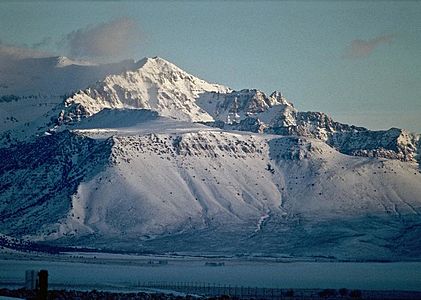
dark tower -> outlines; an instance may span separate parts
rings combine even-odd
[[[48,288],[48,271],[46,270],[40,270],[38,274],[39,280],[39,281],[38,300],[47,300]]]

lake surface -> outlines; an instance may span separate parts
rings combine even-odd
[[[0,264],[0,287],[12,286],[19,287],[24,283],[25,270],[32,269],[47,269],[49,273],[49,282],[51,287],[83,288],[102,287],[130,288],[145,282],[196,282],[237,286],[288,288],[336,288],[387,290],[404,290],[421,291],[421,262],[371,263],[302,262],[293,262],[289,263],[236,261],[224,260],[225,266],[205,266],[205,261],[199,260],[169,260],[167,265],[156,265],[140,264],[129,259],[116,261],[104,260],[81,262],[38,260],[27,260],[1,259]]]

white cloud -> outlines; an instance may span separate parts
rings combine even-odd
[[[74,58],[91,58],[95,59],[114,58],[119,58],[126,55],[132,54],[132,49],[139,45],[141,38],[141,32],[137,24],[134,20],[127,18],[121,18],[106,23],[102,23],[94,26],[90,26],[76,30],[66,35],[61,43],[68,55]]]

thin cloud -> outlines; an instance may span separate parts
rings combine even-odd
[[[95,26],[90,26],[73,31],[65,36],[61,43],[68,55],[75,58],[94,59],[120,58],[120,57],[131,54],[132,49],[137,47],[139,45],[141,38],[141,32],[137,24],[134,20],[127,18],[121,18],[106,23],[102,23]]]
[[[12,59],[17,60],[31,58],[41,58],[45,57],[52,56],[52,54],[45,51],[40,50],[22,46],[18,46],[6,44],[0,42],[0,59]]]
[[[343,56],[344,58],[348,58],[355,59],[368,57],[375,49],[384,44],[388,44],[392,43],[395,37],[394,35],[384,35],[382,36],[376,37],[372,39],[366,40],[356,39],[352,41],[350,45],[348,45]]]

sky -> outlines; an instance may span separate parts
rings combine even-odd
[[[338,121],[367,127],[371,129],[405,128],[421,133],[421,1],[207,1],[0,1],[0,57],[4,51],[13,51],[22,56],[53,55],[65,55],[75,59],[82,59],[100,62],[116,61],[126,58],[163,57],[190,73],[211,82],[221,83],[235,89],[256,88],[268,93],[279,89],[300,111],[323,111]]]

